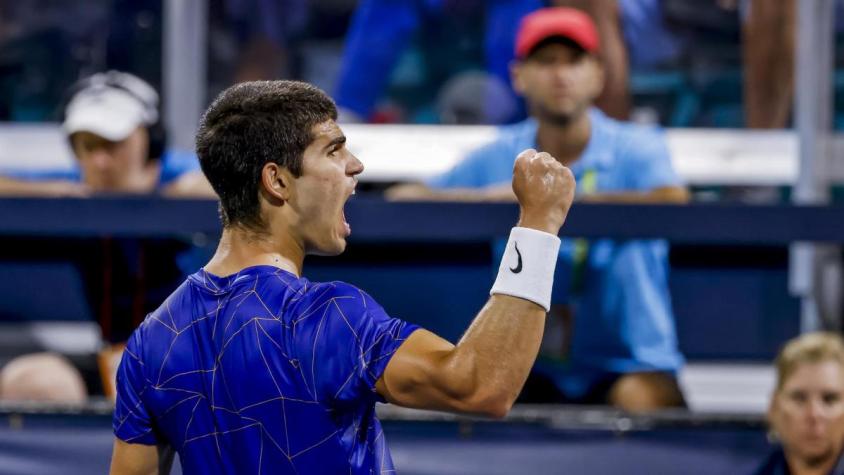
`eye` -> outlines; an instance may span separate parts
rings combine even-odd
[[[828,393],[824,393],[822,396],[823,402],[828,405],[831,405],[836,403],[840,401],[841,398],[839,393],[829,392]]]
[[[807,400],[807,394],[804,392],[800,391],[796,391],[789,394],[789,399],[794,402],[799,403],[805,403]]]
[[[339,144],[332,148],[328,154],[329,157],[336,157],[343,147],[343,144]]]
[[[554,64],[555,60],[552,56],[548,55],[537,55],[536,60],[538,64],[545,66]]]

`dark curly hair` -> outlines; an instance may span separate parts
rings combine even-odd
[[[262,169],[266,163],[273,162],[288,169],[295,176],[301,176],[303,153],[314,139],[312,132],[314,126],[330,119],[337,120],[337,111],[334,102],[319,88],[303,82],[279,80],[240,83],[226,89],[217,97],[203,115],[196,138],[196,149],[201,168],[220,200],[220,213],[224,227],[239,225],[258,231],[264,230],[264,223],[260,215],[259,196]]]

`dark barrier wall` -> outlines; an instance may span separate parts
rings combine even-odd
[[[658,422],[642,417],[632,420],[611,411],[564,409],[566,424],[549,424],[556,416],[547,413],[537,421],[528,422],[514,410],[517,421],[499,422],[405,419],[386,416],[384,428],[398,472],[403,475],[491,475],[585,473],[592,475],[639,474],[659,475],[663,474],[706,475],[717,473],[749,474],[770,449],[765,441],[764,428],[758,420],[749,423],[738,418],[726,422],[682,413]],[[7,413],[0,416],[0,472],[4,475],[87,475],[108,473],[113,438],[109,415],[11,415]],[[606,421],[606,425],[587,428],[582,424],[597,419]],[[178,475],[181,471],[177,462],[171,473]]]

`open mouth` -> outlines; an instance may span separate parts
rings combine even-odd
[[[343,209],[341,214],[341,218],[344,226],[345,231],[345,235],[348,236],[351,234],[351,228],[346,218],[345,213],[345,209]]]
[[[345,213],[345,207],[348,203],[351,196],[355,194],[355,190],[353,189],[343,206],[341,210],[341,220],[343,224],[345,232],[345,236],[349,236],[351,233],[351,228],[347,220]]]

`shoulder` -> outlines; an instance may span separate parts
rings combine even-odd
[[[787,467],[784,453],[781,447],[777,447],[768,454],[760,465],[753,471],[753,475],[777,475],[785,473],[789,473],[784,469]]]
[[[186,173],[200,171],[200,166],[197,156],[192,152],[173,149],[167,149],[161,158],[161,176],[160,180],[161,184],[166,184],[175,180]]]
[[[635,160],[641,158],[651,158],[656,154],[667,156],[668,150],[664,132],[660,127],[616,120],[608,117],[596,110],[592,112],[593,124],[600,129],[600,133],[609,138],[607,142],[611,143],[620,157]]]
[[[495,133],[495,138],[491,141],[479,146],[468,153],[459,165],[464,168],[476,168],[484,170],[488,170],[498,165],[508,171],[512,171],[512,165],[517,155],[527,148],[535,148],[535,141],[537,126],[535,120],[529,119],[528,120],[514,124],[499,127]]]
[[[496,138],[491,142],[479,148],[478,151],[486,151],[492,153],[497,152],[505,155],[510,158],[515,158],[514,153],[518,153],[527,148],[535,147],[537,124],[535,120],[528,119],[517,123],[499,127],[496,131]]]
[[[333,282],[313,283],[309,283],[303,289],[303,301],[317,307],[332,304],[347,306],[348,304],[359,305],[363,308],[373,300],[366,292],[351,284],[340,281],[331,281]]]

